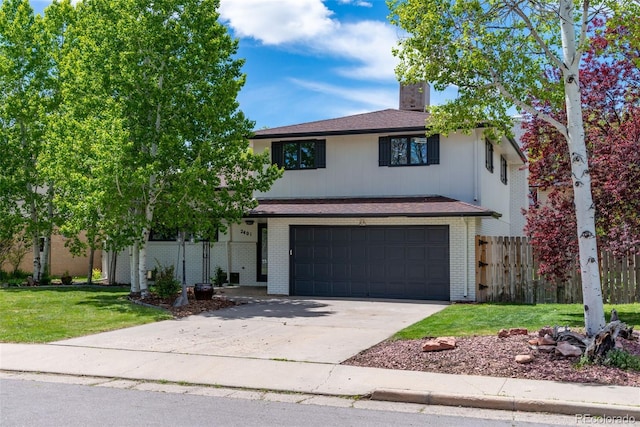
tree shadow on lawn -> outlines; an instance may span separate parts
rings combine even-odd
[[[636,325],[640,327],[640,312],[637,308],[634,312],[632,307],[615,307],[617,312],[619,320],[628,326],[632,327]],[[584,313],[570,313],[566,312],[562,314],[562,320],[558,322],[558,326],[567,326],[575,328],[584,328]],[[605,311],[605,321],[610,323],[611,312]],[[549,325],[553,327],[557,325]]]
[[[37,293],[52,292],[64,294],[65,293],[82,293],[82,299],[73,303],[74,305],[83,306],[92,306],[97,309],[115,311],[123,313],[130,313],[142,308],[133,304],[127,300],[129,289],[128,285],[124,287],[120,286],[77,286],[58,286],[34,287],[10,289],[11,292]]]

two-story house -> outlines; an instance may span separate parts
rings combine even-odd
[[[498,143],[486,139],[482,126],[469,133],[424,136],[428,115],[425,111],[429,96],[427,84],[400,88],[400,108],[256,131],[251,141],[255,152],[269,151],[274,162],[285,169],[284,174],[268,192],[255,194],[260,206],[247,213],[244,222],[231,226],[211,247],[210,264],[232,273],[232,281],[245,285],[265,285],[269,294],[312,296],[395,298],[467,301],[475,301],[475,235],[521,235],[524,222],[520,209],[527,206],[527,188],[523,155],[515,141],[506,138]],[[194,261],[186,273],[194,283],[202,270]],[[196,255],[200,250],[197,244],[187,251],[189,258],[202,259]],[[150,242],[149,255],[153,260],[153,248]],[[175,252],[175,244],[168,244],[169,250]]]

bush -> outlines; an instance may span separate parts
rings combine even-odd
[[[626,370],[640,371],[640,357],[619,349],[612,349],[607,355],[604,362],[605,365],[615,367]]]
[[[42,286],[46,286],[51,285],[51,276],[50,278],[48,267],[45,267],[44,271],[40,278],[38,285]]]
[[[8,273],[8,277],[10,278],[17,279],[25,279],[32,274],[19,269],[15,270],[15,271]]]
[[[164,267],[158,266],[153,288],[156,294],[161,298],[166,299],[174,297],[181,291],[181,285],[179,281],[175,279],[175,266],[166,266]]]
[[[96,268],[95,267],[92,271],[92,281],[96,281],[102,279],[102,272],[100,269]]]

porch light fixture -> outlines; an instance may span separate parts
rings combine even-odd
[[[252,225],[254,224],[254,220],[245,220],[245,223],[248,225]]]

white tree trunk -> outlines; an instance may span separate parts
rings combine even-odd
[[[570,155],[578,240],[584,309],[585,328],[588,336],[594,336],[605,324],[604,311],[601,287],[595,224],[595,207],[592,196],[591,183],[585,139],[579,79],[580,53],[576,48],[576,43],[573,4],[573,0],[559,0],[563,50],[563,58],[564,66],[562,70],[564,82],[567,119],[567,140]]]
[[[139,279],[140,291],[143,297],[148,296],[149,292],[148,288],[147,273],[147,263],[146,244],[141,244],[139,250],[139,254],[138,275]]]
[[[40,281],[40,244],[38,235],[34,234],[32,241],[33,263],[33,281]]]
[[[51,275],[50,261],[51,257],[51,239],[52,233],[51,224],[53,220],[53,201],[54,193],[52,184],[49,184],[47,191],[47,214],[48,216],[46,220],[46,234],[44,238],[43,252],[40,263],[40,277]]]
[[[50,276],[51,272],[49,266],[50,255],[51,249],[51,236],[49,235],[44,237],[43,242],[43,249],[41,258],[40,263],[40,277]]]
[[[139,294],[141,290],[140,289],[140,284],[138,279],[139,257],[139,247],[137,243],[132,245],[130,249],[130,270],[131,294]]]

